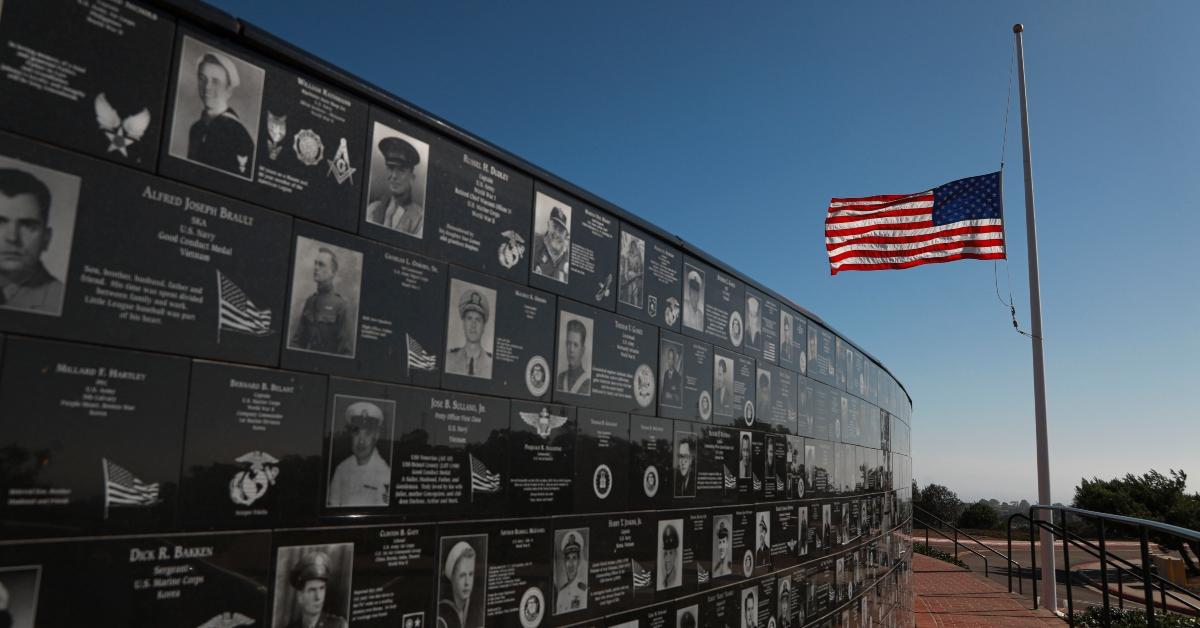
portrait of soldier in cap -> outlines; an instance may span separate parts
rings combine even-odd
[[[494,331],[493,306],[496,301],[496,290],[452,278],[450,289],[450,312],[448,312],[447,337],[446,373],[483,379],[491,379],[493,366]]]
[[[703,271],[685,263],[684,268],[684,288],[683,325],[696,331],[704,332],[704,301],[705,297],[704,288],[704,275]]]
[[[770,533],[770,511],[761,511],[756,513],[755,563],[761,566],[771,564]]]
[[[729,357],[714,354],[714,412],[719,415],[728,416],[733,416],[735,409],[735,405],[733,389],[733,360]]]
[[[750,347],[757,349],[762,349],[761,341],[762,342],[761,332],[762,328],[761,313],[761,302],[758,297],[747,294],[745,303],[746,315],[746,326],[745,330],[746,340],[746,344]]]
[[[742,590],[742,601],[741,605],[742,609],[740,626],[743,628],[758,628],[759,624],[758,619],[757,586],[753,586]]]
[[[366,214],[366,221],[417,238],[423,238],[424,212],[429,145],[417,139],[377,122],[374,126],[375,149],[372,153],[371,176],[369,184],[369,202]]]
[[[656,590],[661,591],[666,590],[680,586],[682,582],[682,553],[681,548],[683,524],[683,519],[672,519],[658,522],[658,571],[660,575],[656,584]]]
[[[395,401],[372,399],[336,394],[334,401],[333,418],[333,431],[342,430],[342,440],[349,440],[350,453],[333,468],[327,495],[327,507],[383,507],[389,505],[391,477],[389,461],[391,457],[390,445],[395,412]],[[377,445],[382,434],[390,447],[382,455]],[[336,440],[331,449],[331,465],[335,459],[333,453],[338,451],[340,443]]]
[[[80,177],[0,157],[0,309],[52,316],[61,315],[66,286],[61,278],[66,276],[80,185]]]
[[[719,578],[733,574],[732,565],[732,551],[731,547],[732,537],[732,515],[718,515],[713,517],[713,527],[712,578]]]
[[[532,255],[533,273],[564,283],[569,283],[569,259],[571,243],[570,229],[572,208],[568,205],[543,193],[537,192],[535,203],[535,229]]]
[[[778,613],[779,619],[778,628],[791,628],[793,621],[791,609],[791,585],[789,577],[784,576],[777,579],[778,605]]]
[[[660,380],[660,397],[662,405],[677,408],[682,408],[682,374],[681,369],[683,348],[682,344],[669,340],[661,339],[660,362],[662,373]]]
[[[699,613],[699,605],[691,605],[677,610],[677,615],[676,628],[698,628],[697,618]]]
[[[695,434],[691,432],[680,432],[676,434],[675,455],[674,497],[694,497],[696,489],[696,473],[695,458],[697,454]]]
[[[619,289],[619,300],[626,305],[639,309],[643,307],[645,241],[629,232],[622,231],[621,238],[619,269],[620,284]]]
[[[362,253],[300,236],[297,241],[292,290],[291,318],[288,348],[297,350],[350,358],[355,357],[359,296],[362,266]]]
[[[587,553],[588,549],[589,529],[584,528],[555,531],[555,538],[556,551],[554,568],[555,608],[554,614],[559,615],[586,609],[588,605],[588,562]]]
[[[437,618],[437,628],[482,628],[484,624],[484,606],[487,565],[487,535],[443,537],[440,542],[439,579]]]
[[[177,84],[170,154],[247,180],[253,180],[256,146],[256,138],[261,110],[262,88],[265,72],[260,68],[190,37],[183,38]]]
[[[593,338],[592,333],[594,321],[589,318],[561,311],[560,318],[556,383],[556,390],[577,395],[591,395],[591,375]]]
[[[279,549],[276,568],[276,581],[273,620],[273,628],[348,628],[347,620],[353,556],[353,544],[343,543],[330,545],[283,547]]]

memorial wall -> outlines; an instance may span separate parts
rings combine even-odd
[[[911,400],[889,371],[821,319],[662,229],[211,7],[199,3],[120,0],[2,0],[0,18],[0,627],[101,627],[368,626],[475,628],[482,626],[762,627],[910,625]]]

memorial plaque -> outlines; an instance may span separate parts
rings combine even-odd
[[[852,350],[847,342],[839,337],[835,337],[834,345],[835,359],[835,387],[843,391],[848,390],[848,376],[850,372],[852,359],[851,352]]]
[[[529,269],[533,190],[532,180],[519,171],[451,141],[438,134],[377,107],[371,107],[369,174],[362,199],[361,233],[442,260],[525,284]]]
[[[630,470],[630,415],[585,408],[579,408],[578,413],[574,462],[575,484],[573,512],[617,511],[629,508],[629,492],[637,489],[636,485],[631,485]],[[642,476],[637,476],[636,481],[641,482]]]
[[[754,626],[765,627],[778,624],[775,615],[777,590],[776,592],[777,578],[767,577],[757,579],[758,594],[757,599],[757,621]],[[743,608],[744,614],[747,609]]]
[[[686,440],[688,431],[695,433],[699,448],[698,459],[694,459],[692,464],[696,469],[696,500],[702,505],[735,503],[738,498],[738,483],[739,455],[738,432],[726,427],[676,421],[676,442],[680,443]],[[686,507],[694,504],[677,501],[676,507]],[[688,497],[677,490],[677,497]]]
[[[836,606],[836,590],[834,582],[834,560],[826,558],[818,561],[809,574],[809,580],[811,584],[812,592],[808,614],[811,619],[821,617],[832,611]]]
[[[806,373],[811,378],[830,385],[835,385],[835,337],[833,333],[817,324],[809,321],[807,325],[807,357],[808,365]]]
[[[841,412],[840,399],[840,393],[830,386],[813,381],[813,390],[812,403],[813,413],[812,436],[819,439],[829,441],[837,440],[840,436],[840,416]]]
[[[0,546],[0,579],[6,590],[6,614],[12,625],[57,628],[92,626],[103,628],[158,628],[162,626],[262,625],[266,599],[270,533],[242,532],[235,534],[178,534]]]
[[[532,399],[549,400],[553,374],[551,362],[554,343],[555,296],[452,266],[450,273],[449,295],[444,350],[443,387],[466,391]]]
[[[780,304],[773,299],[748,286],[745,289],[745,336],[743,344],[743,350],[760,361],[775,364],[780,361]]]
[[[393,525],[376,527],[356,527],[282,531],[274,533],[274,573],[270,612],[271,628],[285,628],[302,625],[313,615],[320,613],[324,625],[383,626],[426,627],[434,624],[431,614],[435,580],[432,575],[442,570],[435,563],[435,526]]]
[[[76,535],[95,532],[123,533],[171,529],[177,496],[181,444],[183,440],[189,364],[187,359],[10,336],[6,342],[5,360],[0,377],[0,446],[9,453],[0,482],[5,492],[0,508],[5,537]]]
[[[567,300],[560,300],[554,397],[557,402],[617,411],[651,415],[655,413],[655,393],[657,381],[657,329],[651,325]]]
[[[357,206],[365,174],[363,159],[367,117],[366,103],[312,78],[305,76],[232,44],[183,27],[177,36],[175,71],[170,97],[170,126],[163,144],[160,173],[330,226],[354,232],[358,224]]]
[[[66,0],[10,0],[4,4],[0,30],[0,126],[47,141],[149,171],[155,168],[162,127],[162,120],[175,27],[174,21],[166,14],[136,2],[78,2]]]
[[[38,258],[24,260],[29,279],[0,306],[0,328],[16,331],[262,364],[275,364],[283,326],[280,318],[291,218],[179,184],[0,134],[0,176],[18,189],[28,189],[29,198],[45,197],[36,237],[42,252]]]
[[[740,600],[738,588],[733,587],[728,587],[704,594],[700,605],[699,614],[701,618],[701,625],[705,628],[730,628],[741,625],[739,604]]]
[[[758,539],[757,513],[754,507],[741,507],[732,511],[732,525],[734,532],[733,554],[734,560],[734,571],[740,578],[747,579],[755,576],[762,570],[757,570],[756,552]]]
[[[484,523],[471,523],[439,526],[437,573],[437,625],[477,628],[496,626],[516,628],[531,628],[550,623],[553,596],[551,559],[554,535],[549,519],[538,518]]]
[[[796,434],[798,429],[797,382],[799,376],[789,370],[759,361],[757,365],[756,402],[755,407],[756,421],[760,429],[787,434]]]
[[[576,409],[572,407],[515,400],[511,403],[508,458],[509,471],[508,500],[514,511],[526,515],[550,515],[570,512],[575,492],[583,491],[586,485],[574,486],[576,434]]]
[[[785,442],[786,452],[786,482],[787,486],[786,499],[803,499],[808,494],[807,477],[805,470],[804,445],[805,441],[802,437],[788,435]]]
[[[770,542],[771,562],[773,569],[777,570],[790,567],[796,563],[796,556],[798,540],[798,534],[796,530],[796,505],[792,502],[771,504],[771,537]]]
[[[607,617],[605,625],[611,628],[673,628],[680,617],[676,608],[678,604],[675,601],[648,606]]]
[[[704,595],[696,595],[675,600],[674,622],[667,625],[675,628],[697,628],[703,625],[701,611]]]
[[[618,269],[618,221],[610,215],[579,200],[539,183],[535,185],[533,227],[529,285],[609,310],[614,310],[618,289],[616,277]],[[621,264],[626,252],[622,250]]]
[[[671,506],[674,493],[674,477],[680,467],[676,457],[685,458],[689,466],[687,473],[681,474],[693,488],[682,488],[685,495],[694,495],[695,472],[692,468],[699,446],[694,435],[684,449],[682,441],[678,444],[674,440],[674,424],[671,420],[637,415],[630,415],[630,472],[629,509],[634,510],[657,510]]]
[[[563,625],[581,619],[600,616],[652,600],[654,589],[654,548],[655,521],[650,517],[632,513],[601,516],[578,516],[555,519],[553,565],[553,608],[554,625]]]
[[[467,514],[503,515],[507,510],[506,488],[509,483],[508,446],[509,400],[413,388],[405,390],[397,405],[399,421],[392,465],[392,480],[394,499],[389,514],[453,516]]]
[[[660,327],[679,332],[682,309],[682,254],[678,249],[623,222],[621,230],[617,313],[654,324]]]
[[[754,359],[718,347],[714,350],[713,399],[713,422],[717,424],[745,427],[753,425],[757,414],[754,406],[756,367]]]
[[[834,444],[826,441],[811,439],[805,439],[805,457],[806,471],[811,497],[826,497],[836,494],[838,488],[834,484]]]
[[[802,374],[807,372],[807,345],[806,336],[807,324],[806,319],[786,306],[780,308],[779,317],[779,365],[792,371]]]
[[[683,569],[682,589],[675,594],[675,598],[709,587],[712,581],[712,565],[713,533],[709,528],[711,513],[708,509],[692,509],[677,514],[682,518],[682,536],[681,545]]]
[[[394,445],[401,437],[406,417],[399,411],[408,397],[409,389],[395,385],[334,377],[329,380],[324,424],[325,456],[321,469],[323,484],[322,514],[343,516],[388,515],[393,493]]]
[[[323,413],[326,395],[326,378],[316,375],[199,361],[193,363],[183,457],[179,511],[180,524],[188,528],[244,528],[312,524],[317,519],[314,496],[320,493]]]
[[[707,422],[712,421],[713,407],[712,391],[714,371],[712,346],[697,340],[660,330],[659,351],[659,414],[666,417]]]
[[[788,456],[787,437],[779,434],[764,434],[763,438],[762,461],[763,484],[762,499],[766,501],[773,501],[787,498]]]
[[[445,265],[386,246],[309,223],[297,222],[282,365],[287,368],[397,382],[434,385],[439,381],[437,348],[442,334],[442,308],[445,301]]]
[[[815,399],[817,387],[821,385],[805,376],[797,376],[797,412],[798,416],[797,433],[803,436],[811,437],[816,436]]]
[[[683,269],[684,275],[683,333],[729,349],[742,350],[745,333],[744,309],[746,305],[743,284],[735,278],[691,257],[685,256]]]
[[[764,478],[763,474],[766,459],[764,447],[763,434],[759,432],[748,430],[736,430],[738,464],[737,481],[738,503],[752,503],[764,500]]]

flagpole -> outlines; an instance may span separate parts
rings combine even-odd
[[[1037,462],[1038,500],[1041,504],[1051,504],[1046,401],[1039,274],[1028,111],[1022,36],[1023,25],[1018,23],[1013,26],[1017,57],[1023,145],[1028,262],[1034,389]],[[1043,527],[1040,534],[1041,545],[1040,554],[1042,570],[1041,589],[1042,603],[1050,610],[1057,611],[1055,558],[1052,533]]]

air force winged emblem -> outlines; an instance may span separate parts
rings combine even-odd
[[[553,430],[562,426],[567,422],[567,417],[561,416],[551,415],[547,409],[543,408],[540,413],[530,412],[519,412],[523,421],[530,426],[536,429],[539,436],[543,438],[548,438]]]
[[[110,142],[106,152],[120,152],[122,156],[128,157],[127,147],[142,138],[151,121],[151,115],[148,109],[144,108],[139,112],[122,119],[120,115],[107,99],[105,93],[101,92],[95,99],[94,105],[98,126]]]
[[[261,498],[274,483],[279,473],[278,460],[266,452],[258,451],[252,451],[238,457],[236,461],[249,466],[234,475],[230,483],[230,498],[236,505],[249,505]]]

